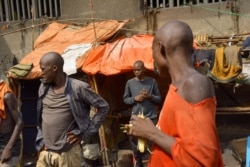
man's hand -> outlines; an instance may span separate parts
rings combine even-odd
[[[131,135],[144,138],[149,139],[149,135],[153,133],[151,132],[154,132],[156,128],[153,122],[148,118],[141,118],[136,115],[132,115],[130,121],[128,125],[129,127],[127,131],[129,135]]]
[[[150,93],[147,91],[149,90],[143,89],[140,91],[140,93],[142,96],[144,100],[149,99],[153,98],[152,97]]]
[[[67,132],[69,133],[66,133],[67,137],[67,142],[73,145],[74,144],[75,144],[81,141],[81,139],[80,135],[76,135],[71,132]]]
[[[141,102],[146,99],[142,96],[144,95],[139,94],[141,95],[138,95],[134,97],[134,101],[139,102]]]
[[[141,102],[148,99],[152,99],[152,96],[151,95],[147,90],[143,89],[140,91],[140,94],[134,97],[134,101]]]
[[[12,156],[11,151],[10,149],[5,148],[1,156],[1,163],[4,163],[8,161],[11,157]]]

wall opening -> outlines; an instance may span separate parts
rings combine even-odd
[[[192,5],[207,4],[211,4],[223,2],[225,2],[228,0],[140,0],[142,1],[141,4],[145,4],[143,5],[151,8],[156,8],[160,7],[167,8],[178,7],[188,5]]]
[[[33,19],[39,19],[44,17],[48,17],[53,18],[62,16],[61,15],[61,0],[1,0],[0,3],[0,22],[5,22],[23,20],[35,18]]]

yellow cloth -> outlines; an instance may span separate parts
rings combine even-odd
[[[214,78],[218,80],[225,81],[229,81],[233,79],[242,71],[242,67],[240,59],[238,55],[239,48],[237,46],[233,45],[234,46],[221,47],[216,49],[214,63],[213,62],[213,67],[211,73]]]
[[[0,117],[1,119],[5,119],[6,117],[5,108],[4,101],[4,97],[7,92],[12,92],[12,91],[8,85],[4,82],[3,81],[1,82],[0,80]]]

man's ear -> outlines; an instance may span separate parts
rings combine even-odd
[[[154,67],[154,73],[157,75],[159,75],[159,71],[156,63],[155,64],[155,60],[153,63]]]
[[[53,71],[56,71],[57,70],[57,66],[55,65],[53,65]]]
[[[164,57],[165,59],[166,56],[165,49],[164,45],[160,42],[159,43],[160,48],[160,52]]]

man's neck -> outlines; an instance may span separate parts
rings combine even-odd
[[[140,76],[142,77],[137,77],[135,78],[139,81],[143,81],[146,77],[144,76]]]
[[[66,81],[66,75],[61,75],[59,76],[58,76],[53,85],[53,90],[56,91],[61,91],[59,92],[63,91],[64,92]]]

